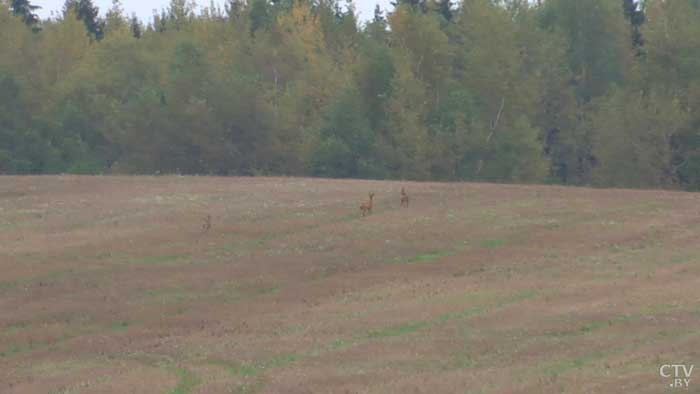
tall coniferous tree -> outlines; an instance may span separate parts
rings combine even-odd
[[[41,7],[31,4],[29,0],[12,0],[10,3],[10,7],[14,16],[20,16],[26,25],[30,26],[34,26],[39,23],[39,19],[35,12],[37,10],[41,8]]]
[[[394,0],[391,4],[395,9],[402,5],[408,5],[412,10],[420,11],[424,13],[428,11],[428,6],[426,0]]]
[[[383,12],[380,7],[378,3],[375,6],[373,18],[372,22],[377,23],[382,22],[386,23],[386,19],[384,17]]]
[[[388,23],[378,3],[375,7],[373,19],[366,25],[365,32],[371,38],[385,43],[388,38],[388,30],[387,32]]]
[[[453,17],[452,3],[451,0],[437,0],[436,6],[436,10],[447,22],[452,21]]]
[[[167,28],[169,17],[165,10],[163,10],[159,13],[154,10],[152,27],[154,31],[162,33],[169,29]]]
[[[64,4],[63,11],[64,17],[73,11],[78,20],[83,21],[87,30],[95,39],[100,40],[104,37],[104,22],[99,17],[99,8],[90,0],[67,0]]]
[[[143,26],[141,22],[135,14],[133,14],[129,21],[131,32],[133,36],[134,37],[138,39],[142,37],[143,33]]]
[[[267,0],[252,0],[250,6],[250,10],[248,14],[250,21],[250,34],[254,35],[257,30],[269,25],[270,21],[270,8],[268,4]]]
[[[228,0],[225,4],[225,10],[227,17],[231,20],[238,20],[243,12],[245,8],[245,2],[242,0]]]
[[[641,33],[641,27],[646,19],[645,13],[639,0],[623,0],[623,9],[625,17],[628,21],[630,23],[632,35],[632,42],[634,46],[638,48],[643,46],[644,42]]]

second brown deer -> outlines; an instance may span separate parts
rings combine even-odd
[[[209,214],[204,217],[204,222],[202,225],[202,232],[204,233],[208,232],[211,229],[212,225],[212,218]]]
[[[361,204],[360,207],[361,213],[363,217],[367,214],[371,214],[372,213],[373,201],[374,193],[369,193],[369,199],[368,201]]]
[[[409,197],[406,193],[404,188],[402,186],[401,193],[401,198],[400,203],[401,207],[408,207],[409,203]]]

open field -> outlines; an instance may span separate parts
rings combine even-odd
[[[277,178],[145,177],[59,177],[0,177],[0,393],[242,393],[637,393],[700,392],[700,195],[688,193],[478,184],[452,184]],[[697,364],[689,390],[670,390],[670,380],[659,376],[660,364]],[[374,214],[362,219],[357,208],[370,191],[376,192]],[[399,191],[404,185],[412,199],[410,208],[399,208]],[[212,229],[202,232],[203,217],[212,215]]]

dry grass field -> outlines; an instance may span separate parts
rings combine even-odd
[[[479,184],[454,184],[279,178],[153,177],[46,177],[0,177],[0,393],[134,393],[155,394],[222,393],[645,393],[700,392],[700,195],[692,193]],[[672,390],[659,373],[660,364],[698,364],[688,390]],[[375,193],[373,214],[361,218],[359,207],[370,191]],[[410,207],[400,208],[401,186],[410,194]],[[204,231],[205,216],[211,215],[211,229]]]

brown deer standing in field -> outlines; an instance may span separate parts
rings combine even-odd
[[[408,207],[409,203],[409,197],[406,193],[404,188],[402,186],[401,193],[401,198],[400,203],[401,207]]]
[[[365,202],[360,205],[360,209],[362,214],[362,216],[364,216],[369,213],[370,214],[372,213],[373,201],[374,193],[369,193],[369,201]]]
[[[211,229],[212,225],[211,220],[212,220],[211,215],[209,215],[209,214],[205,216],[203,226],[202,224],[202,228],[203,232],[207,232]]]

